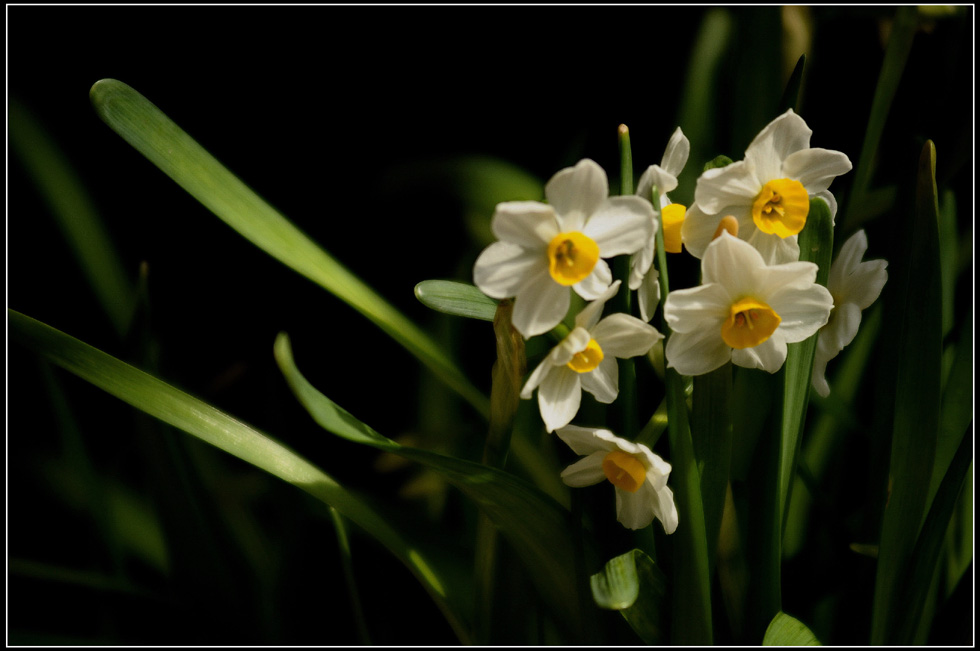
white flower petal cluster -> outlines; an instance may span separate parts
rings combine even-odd
[[[849,171],[852,167],[847,155],[837,151],[809,147],[811,131],[802,118],[791,109],[770,123],[759,133],[746,150],[744,159],[724,167],[706,171],[698,178],[694,204],[688,211],[681,230],[684,244],[694,256],[701,258],[715,234],[720,220],[730,214],[738,221],[738,237],[748,242],[758,250],[768,265],[799,260],[797,235],[805,223],[811,197],[819,197],[826,201],[834,219],[837,209],[836,200],[828,189],[834,178]]]
[[[557,325],[564,317],[570,304],[570,287],[587,300],[595,300],[611,285],[613,275],[603,258],[636,253],[650,237],[654,214],[651,202],[636,196],[609,197],[607,175],[595,161],[584,159],[574,166],[560,171],[546,184],[545,195],[548,202],[522,201],[498,204],[490,226],[498,241],[483,251],[474,265],[474,282],[484,294],[497,299],[514,298],[512,321],[515,328],[526,338],[546,332]]]
[[[830,388],[825,376],[827,363],[839,354],[856,336],[861,322],[861,313],[877,300],[887,280],[887,260],[861,261],[868,247],[866,234],[862,229],[850,237],[844,244],[830,269],[828,279],[828,289],[833,297],[834,307],[827,324],[819,331],[811,379],[812,385],[819,395],[825,397],[829,396]]]
[[[657,188],[658,196],[654,198],[654,206],[661,219],[654,218],[652,232],[642,248],[631,258],[631,271],[629,281],[629,288],[636,291],[641,318],[648,322],[652,319],[660,299],[659,271],[653,266],[655,253],[656,237],[660,221],[664,221],[664,209],[672,204],[666,193],[675,189],[678,184],[678,177],[686,164],[690,153],[690,143],[679,126],[677,127],[669,140],[660,164],[650,166],[643,174],[638,182],[636,194],[646,199],[652,198],[653,189]],[[668,239],[679,239],[672,231],[679,230],[680,224],[675,228],[665,222],[664,238],[667,251],[673,249]],[[680,251],[679,242],[675,253]],[[667,212],[676,212],[676,208]]]
[[[754,247],[724,231],[707,247],[702,260],[702,285],[689,289],[671,291],[665,302],[664,317],[672,331],[665,352],[668,365],[684,375],[698,375],[710,372],[730,360],[736,365],[776,372],[786,360],[788,343],[803,341],[827,323],[833,302],[830,292],[816,283],[817,265],[799,261],[769,266]]]
[[[618,365],[615,358],[627,358],[645,354],[652,346],[663,338],[655,328],[632,316],[622,313],[616,313],[600,320],[604,304],[618,291],[621,283],[617,280],[596,300],[588,304],[575,318],[575,327],[547,356],[532,372],[521,392],[521,399],[531,399],[534,390],[538,388],[538,399],[541,415],[549,433],[570,423],[580,408],[582,389],[591,392],[599,402],[609,404],[618,396]]]
[[[605,479],[615,486],[617,518],[624,526],[636,530],[648,526],[655,518],[660,520],[667,534],[673,533],[678,525],[678,514],[671,489],[666,485],[672,466],[646,446],[615,436],[610,430],[570,426],[557,430],[558,436],[569,445],[574,452],[584,457],[564,470],[561,475],[565,484],[574,487],[595,485]]]

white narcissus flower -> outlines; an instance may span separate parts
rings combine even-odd
[[[652,232],[642,248],[631,258],[631,271],[629,281],[629,289],[637,291],[638,301],[641,317],[645,322],[652,319],[660,298],[659,272],[653,265],[657,231],[662,220],[664,229],[663,234],[665,251],[677,253],[681,251],[680,229],[684,218],[685,206],[671,202],[666,193],[676,189],[678,182],[677,177],[684,168],[690,154],[690,142],[678,126],[667,144],[660,165],[651,165],[643,174],[638,182],[636,195],[651,200],[653,189],[657,189],[658,196],[653,198],[655,209],[660,216],[660,220],[654,218]]]
[[[512,318],[513,326],[526,338],[546,332],[554,327],[564,318],[570,303],[569,287],[587,300],[594,300],[606,290],[612,281],[612,273],[603,258],[636,252],[649,237],[652,227],[653,207],[650,202],[636,196],[609,197],[607,175],[595,161],[584,159],[575,166],[561,170],[546,184],[545,193],[548,204],[532,201],[505,202],[497,205],[491,226],[494,234],[499,240],[482,251],[474,266],[474,282],[484,294],[497,299],[515,297]]]
[[[831,266],[828,277],[828,287],[834,302],[834,308],[826,325],[819,331],[811,378],[813,388],[823,397],[829,396],[830,388],[825,376],[827,363],[855,338],[859,328],[862,310],[867,309],[879,296],[887,279],[887,260],[861,261],[868,247],[866,234],[862,229],[850,237],[845,243]]]
[[[588,304],[575,318],[575,327],[547,356],[533,371],[521,391],[521,398],[529,400],[537,387],[540,412],[549,433],[567,424],[575,417],[580,405],[582,388],[592,393],[598,401],[607,404],[613,402],[618,394],[618,365],[615,358],[627,358],[645,354],[652,346],[663,338],[655,328],[632,316],[618,312],[599,321],[605,302],[614,295],[621,285],[617,279],[599,299]]]
[[[616,436],[609,430],[580,427],[569,425],[558,430],[557,435],[570,446],[575,453],[585,457],[566,468],[561,474],[564,484],[574,487],[591,486],[606,479],[615,486],[617,520],[629,529],[643,529],[656,518],[660,520],[667,534],[673,533],[678,525],[678,515],[671,489],[666,485],[672,466],[645,446]]]
[[[738,222],[738,236],[758,249],[768,265],[796,261],[800,258],[797,235],[804,227],[808,213],[810,197],[819,197],[828,203],[833,220],[837,210],[836,200],[828,189],[834,178],[849,171],[852,166],[847,156],[841,152],[809,147],[811,131],[802,118],[791,109],[765,127],[748,146],[743,160],[704,172],[697,182],[694,204],[688,212],[682,228],[684,244],[693,255],[700,258],[711,241],[722,218],[731,214]]]
[[[684,375],[700,375],[718,368],[730,360],[736,365],[776,372],[786,360],[788,343],[803,341],[827,323],[833,303],[830,291],[816,283],[817,265],[803,261],[767,266],[756,248],[724,231],[708,246],[702,261],[702,285],[689,289],[671,291],[665,302],[664,317],[672,331],[665,352],[668,365]]]

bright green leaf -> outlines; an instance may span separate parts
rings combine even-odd
[[[619,610],[636,633],[647,645],[664,645],[666,628],[669,621],[670,605],[667,596],[667,579],[655,563],[643,550],[635,549],[608,561],[602,572],[592,575],[591,580],[593,598],[600,607]]]
[[[820,646],[821,644],[807,626],[795,618],[780,611],[773,619],[766,631],[762,645],[767,646]]]
[[[483,320],[492,322],[497,308],[497,301],[485,295],[475,286],[459,282],[443,280],[426,280],[417,284],[415,288],[415,294],[419,301],[431,309],[451,315]]]

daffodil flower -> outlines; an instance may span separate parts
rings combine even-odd
[[[828,203],[833,220],[837,211],[837,202],[828,189],[834,178],[851,170],[851,162],[844,153],[809,146],[811,131],[802,118],[790,109],[765,127],[748,146],[743,160],[705,172],[699,177],[695,192],[695,203],[688,212],[682,228],[683,243],[694,256],[701,258],[716,230],[720,219],[728,215],[734,216],[739,224],[738,235],[759,250],[768,265],[799,260],[797,236],[805,225],[811,197],[819,197]]]
[[[589,303],[575,318],[575,327],[547,356],[532,372],[521,392],[521,399],[531,399],[534,390],[538,388],[538,399],[541,416],[549,433],[566,425],[574,418],[580,406],[582,388],[592,393],[598,401],[607,404],[613,402],[618,394],[618,365],[615,358],[627,358],[644,354],[663,337],[654,327],[632,316],[618,312],[599,321],[605,302],[617,292],[621,284],[617,279],[598,300]]]
[[[671,490],[667,485],[671,466],[646,446],[615,436],[610,430],[581,427],[570,425],[559,429],[556,433],[577,454],[585,456],[566,468],[560,475],[567,486],[580,487],[594,485],[606,479],[615,486],[617,520],[628,528],[635,530],[644,528],[656,518],[660,520],[667,534],[673,533],[678,525],[678,515]]]
[[[823,397],[829,396],[830,388],[825,376],[827,363],[836,356],[854,339],[860,326],[862,310],[867,309],[879,296],[887,279],[887,260],[861,261],[868,247],[866,234],[862,229],[850,237],[845,243],[831,266],[828,277],[828,289],[833,297],[834,307],[827,324],[819,331],[811,379],[813,388]]]
[[[685,206],[671,202],[666,193],[675,189],[679,183],[677,177],[684,168],[690,153],[690,143],[679,126],[671,136],[659,165],[651,165],[641,176],[637,186],[637,195],[647,199],[652,198],[653,188],[657,189],[658,196],[653,198],[653,203],[661,219],[654,218],[651,235],[640,250],[631,258],[630,289],[636,290],[641,318],[645,321],[651,321],[660,298],[659,271],[653,266],[657,231],[662,220],[665,251],[681,253],[681,240],[680,231],[686,210]]]
[[[474,281],[483,293],[496,299],[515,297],[512,318],[513,326],[526,338],[546,332],[557,325],[564,317],[570,304],[570,287],[586,300],[594,300],[606,290],[612,281],[610,268],[603,258],[636,252],[649,238],[652,227],[653,205],[638,196],[609,197],[607,175],[595,161],[584,159],[573,167],[561,170],[546,184],[545,193],[548,204],[532,201],[505,202],[497,205],[491,224],[493,233],[499,240],[482,251],[474,266]]]
[[[767,266],[760,253],[749,244],[724,231],[706,249],[702,262],[702,285],[689,289],[672,291],[665,300],[664,317],[672,331],[665,350],[668,365],[684,375],[700,375],[718,368],[730,360],[736,365],[776,372],[786,360],[788,343],[803,341],[827,323],[833,303],[830,291],[815,282],[818,267],[810,262],[796,262]]]

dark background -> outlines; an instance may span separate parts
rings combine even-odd
[[[590,156],[615,176],[618,124],[630,125],[636,174],[659,159],[671,131],[685,122],[677,107],[695,34],[708,7],[7,7],[8,97],[25,105],[74,164],[134,279],[146,263],[157,375],[289,444],[346,484],[388,498],[409,476],[407,470],[377,478],[373,454],[333,440],[309,422],[283,384],[270,353],[277,332],[289,332],[300,368],[327,395],[385,435],[398,436],[423,417],[420,396],[433,385],[409,355],[349,307],[251,245],[208,212],[102,123],[89,104],[88,89],[101,78],[120,79],[146,96],[263,197],[417,323],[435,327],[478,387],[488,390],[494,340],[487,324],[440,321],[414,299],[413,286],[428,277],[466,280],[480,247],[467,230],[454,189],[424,175],[429,165],[463,155],[490,155],[520,165],[543,182],[560,168]],[[125,568],[157,596],[139,598],[8,573],[10,640],[24,642],[340,644],[357,640],[346,604],[322,592],[315,601],[301,598],[320,580],[341,587],[334,533],[321,508],[296,490],[173,432],[159,435],[211,470],[254,514],[276,589],[270,594],[233,553],[226,558],[228,581],[158,575],[143,566]],[[109,562],[89,517],[68,507],[43,467],[63,452],[38,365],[29,354],[12,345],[8,349],[8,556],[65,567],[99,570]],[[967,20],[939,22],[919,34],[887,127],[875,179],[906,179],[925,137],[937,142],[940,184],[959,190],[961,215],[972,215],[972,9]],[[41,198],[15,157],[8,154],[7,305],[123,358],[133,349],[113,335]],[[883,53],[882,37],[893,9],[817,7],[800,112],[814,131],[813,145],[845,151],[856,163]],[[355,560],[372,558],[360,577],[376,644],[452,644],[453,634],[410,575],[372,541],[356,534]],[[132,443],[133,415],[123,406],[68,375],[60,375],[97,472],[119,479],[158,501],[152,481],[129,455],[153,458],[152,444]],[[780,76],[765,90],[738,87],[740,61],[732,58],[718,77],[717,110],[751,121],[743,106],[772,103],[787,81]],[[739,159],[749,138],[719,118],[712,150]],[[740,26],[778,20],[778,8],[730,8]],[[455,405],[452,419],[464,438],[484,427],[467,407]],[[888,223],[869,224],[872,252],[885,258]],[[736,40],[742,51],[773,35],[739,28]],[[860,643],[865,632],[844,623],[837,643]],[[413,506],[405,516],[424,528],[427,517]],[[447,517],[463,509],[448,496]],[[842,177],[832,189],[846,193],[849,180]],[[959,317],[973,305],[960,300]]]

